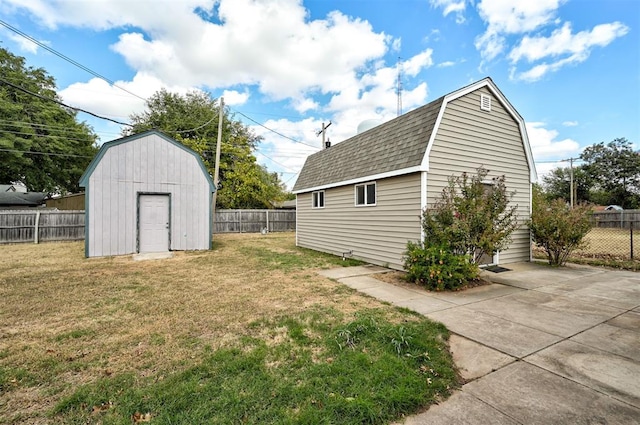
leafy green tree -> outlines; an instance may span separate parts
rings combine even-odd
[[[607,144],[602,142],[586,148],[581,155],[581,159],[585,162],[583,166],[586,173],[593,182],[593,201],[604,205],[616,204],[626,208],[640,208],[640,152],[633,150],[633,145],[625,138],[617,138]]]
[[[200,155],[212,176],[214,172],[219,113],[218,101],[205,92],[192,91],[182,95],[162,89],[154,94],[147,102],[147,109],[139,114],[134,114],[129,118],[133,126],[124,130],[124,136],[152,129],[159,130],[192,149]],[[223,125],[220,167],[220,182],[222,186],[217,195],[217,208],[272,208],[272,202],[285,200],[285,189],[277,173],[270,173],[262,166],[258,164],[253,153],[261,139],[257,136],[244,124],[232,117],[226,109],[223,113]]]
[[[96,141],[97,137],[87,124],[78,122],[75,112],[52,101],[60,99],[55,90],[55,81],[44,69],[27,66],[24,58],[13,54],[6,49],[0,48],[0,165],[0,183],[20,182],[26,185],[29,191],[38,191],[56,193],[79,192],[78,180],[97,151]]]
[[[514,194],[507,192],[504,176],[493,178],[490,185],[484,183],[489,171],[481,167],[474,176],[464,173],[458,177],[450,177],[440,199],[435,203],[434,207],[423,212],[422,225],[425,235],[424,246],[447,247],[457,254],[463,255],[470,254],[472,263],[477,264],[483,256],[505,248],[511,242],[511,234],[518,228],[517,213],[517,205],[509,204]]]
[[[564,168],[558,167],[543,177],[544,191],[549,200],[562,199],[570,203],[570,186],[571,172],[568,167]],[[591,178],[582,166],[578,166],[573,168],[574,192],[574,203],[585,202],[590,200],[590,191],[592,184]]]
[[[550,201],[538,190],[533,190],[533,202],[532,215],[529,223],[534,243],[543,249],[547,255],[550,265],[559,266],[564,264],[573,251],[584,246],[583,239],[592,227],[592,221],[591,208],[586,204],[578,204],[572,210],[565,200],[560,198]]]

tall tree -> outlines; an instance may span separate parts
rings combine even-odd
[[[272,201],[283,201],[285,196],[284,186],[276,173],[270,173],[263,167],[258,164],[253,153],[261,139],[252,132],[247,126],[224,110],[220,168],[220,180],[222,187],[217,194],[217,206],[221,208],[272,208]],[[208,94],[198,91],[192,91],[182,95],[162,89],[149,98],[146,111],[131,116],[130,120],[133,126],[125,130],[123,134],[128,135],[151,129],[157,129],[189,147],[199,154],[212,175],[214,170],[219,114],[219,103]]]
[[[0,183],[20,182],[26,185],[28,190],[55,193],[75,192],[79,190],[78,181],[82,173],[97,151],[96,141],[97,137],[87,124],[78,122],[75,112],[52,101],[60,100],[55,90],[55,81],[44,69],[28,67],[23,57],[17,56],[0,47],[0,165]]]
[[[633,146],[626,138],[617,138],[607,144],[602,142],[586,148],[581,155],[581,159],[585,162],[583,166],[585,171],[593,182],[594,201],[604,204],[616,204],[626,208],[640,208],[640,152],[634,151]]]
[[[570,203],[571,171],[568,167],[566,168],[557,167],[543,177],[544,191],[548,200],[562,199],[568,203]],[[588,175],[585,171],[583,167],[579,166],[573,168],[574,192],[574,202],[577,203],[588,201],[590,200],[590,189],[592,184]]]

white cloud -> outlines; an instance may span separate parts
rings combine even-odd
[[[556,140],[559,131],[546,129],[544,122],[526,122],[526,128],[533,155],[536,160],[555,159],[562,159],[573,155],[577,155],[580,151],[580,147],[579,143],[571,139]]]
[[[435,8],[443,8],[443,16],[447,16],[452,13],[454,13],[456,17],[456,22],[460,24],[465,22],[464,12],[466,8],[466,0],[430,0],[431,6]]]
[[[492,60],[505,50],[506,44],[505,34],[515,34],[526,33],[554,21],[556,10],[565,0],[547,0],[525,1],[501,0],[481,0],[477,6],[481,19],[487,23],[487,30],[475,39],[475,46],[479,50],[484,61]]]
[[[408,60],[402,63],[403,74],[408,76],[413,77],[417,76],[422,70],[429,67],[433,65],[432,54],[433,50],[429,48],[422,52],[414,56]]]
[[[542,183],[545,176],[549,174],[553,170],[557,168],[563,168],[567,167],[567,162],[540,162],[536,164],[536,169],[538,177],[538,183]]]
[[[39,46],[34,42],[14,33],[11,33],[7,35],[12,41],[16,43],[21,51],[27,52],[33,54],[37,54]],[[49,44],[48,42],[39,41],[44,43]]]
[[[451,67],[455,65],[457,63],[453,61],[445,61],[440,63],[439,62],[436,66],[439,68],[442,68]]]
[[[304,113],[308,111],[317,109],[319,106],[317,102],[310,98],[298,98],[293,100],[293,105],[294,109],[300,113]]]
[[[400,52],[402,44],[401,38],[394,38],[391,44],[391,46],[392,50],[396,52]]]
[[[569,127],[573,127],[578,126],[578,121],[565,121],[561,124],[564,126]]]
[[[224,98],[224,102],[226,105],[235,106],[242,105],[246,103],[250,96],[249,91],[240,92],[233,90],[224,90],[222,95]]]
[[[53,0],[41,1],[4,0],[22,13],[26,11],[42,24],[52,29],[61,26],[120,31],[118,41],[111,46],[112,50],[121,55],[136,74],[132,81],[118,81],[118,85],[145,98],[162,88],[181,94],[194,87],[223,91],[227,105],[241,105],[261,92],[266,101],[286,101],[298,112],[324,116],[324,122],[333,121],[328,135],[334,144],[354,135],[359,122],[373,118],[383,121],[396,117],[396,89],[397,71],[395,63],[388,67],[384,62],[386,53],[401,46],[401,39],[374,30],[369,22],[334,11],[323,18],[312,20],[300,0],[160,0],[153,2],[154,13],[149,13],[149,2]],[[69,104],[126,121],[130,114],[144,110],[144,101],[129,95],[99,79],[69,85],[59,93]],[[433,65],[432,49],[426,49],[401,62],[406,81],[402,99],[404,112],[426,103],[428,84],[411,80]],[[300,169],[307,155],[316,150],[283,138],[256,126],[254,131],[266,138],[259,150],[287,167],[287,171]],[[288,120],[267,121],[265,125],[291,137],[320,147],[320,139],[313,133],[320,128],[320,119],[303,119],[298,121]],[[267,159],[257,155],[264,164]]]
[[[481,0],[477,6],[481,17],[488,25],[490,30],[511,34],[524,33],[535,29],[552,21],[555,17],[556,11],[564,1],[560,0],[512,1],[514,0]]]
[[[138,73],[131,82],[117,81],[116,85],[136,94],[143,99],[136,97],[98,78],[94,78],[85,83],[75,83],[58,92],[64,102],[72,106],[88,110],[98,114],[126,121],[132,113],[138,113],[144,109],[146,99],[163,87],[172,92],[184,93],[188,92],[188,87],[168,86],[155,77],[142,73]]]
[[[583,62],[588,58],[593,47],[604,47],[617,38],[626,35],[629,30],[627,26],[619,22],[597,25],[590,31],[583,31],[573,34],[571,24],[567,22],[560,28],[553,31],[549,37],[539,36],[530,37],[526,35],[510,53],[509,57],[513,65],[519,61],[524,60],[530,63],[546,58],[559,59],[546,63],[538,64],[527,71],[514,75],[515,78],[527,81],[534,81],[543,77],[546,73],[556,71],[564,66]]]
[[[436,29],[432,29],[429,33],[429,34],[424,37],[423,41],[426,43],[432,42],[436,42],[440,40],[440,30]]]
[[[262,93],[275,100],[304,97],[307,92],[327,93],[340,91],[351,82],[355,71],[382,57],[395,42],[392,38],[381,32],[375,32],[368,21],[347,16],[337,11],[330,12],[324,19],[309,20],[308,12],[299,0],[213,0],[157,1],[153,3],[154,13],[149,13],[149,2],[89,1],[60,0],[48,3],[37,1],[8,0],[16,8],[25,9],[50,28],[62,25],[90,28],[96,30],[123,28],[123,33],[112,47],[135,70],[155,77],[170,85],[197,86],[218,89],[240,84],[256,85]],[[205,20],[202,15],[212,15],[212,21]]]
[[[505,49],[506,43],[505,37],[494,31],[487,30],[485,33],[475,38],[474,44],[476,49],[480,51],[483,61],[491,61],[501,53]]]

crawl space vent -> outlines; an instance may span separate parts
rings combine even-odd
[[[491,111],[491,97],[487,95],[481,94],[481,99],[480,106],[481,110],[490,111]]]

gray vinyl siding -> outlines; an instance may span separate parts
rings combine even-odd
[[[513,241],[509,249],[500,253],[500,264],[530,260],[530,241],[529,230],[525,223],[530,214],[530,173],[518,124],[487,88],[482,88],[448,103],[437,131],[429,157],[429,167],[427,183],[427,204],[429,208],[439,198],[449,176],[459,176],[463,172],[474,172],[480,165],[490,170],[488,178],[505,175],[508,190],[516,192],[513,198],[513,203],[517,204],[520,227],[513,235]],[[480,93],[490,96],[492,100],[491,112],[480,110]]]
[[[87,192],[87,252],[90,257],[128,254],[137,252],[137,195],[142,192],[170,194],[170,218],[171,250],[186,250],[209,249],[210,186],[196,158],[191,154],[156,135],[152,134],[144,137],[109,147],[89,177]]]
[[[353,250],[353,257],[374,264],[383,265],[402,270],[402,258],[408,240],[420,240],[420,172],[408,175],[376,180],[376,206],[355,206],[355,185],[347,185],[325,190],[325,208],[313,209],[311,192],[297,194],[297,242],[299,246],[339,255],[349,250]]]

